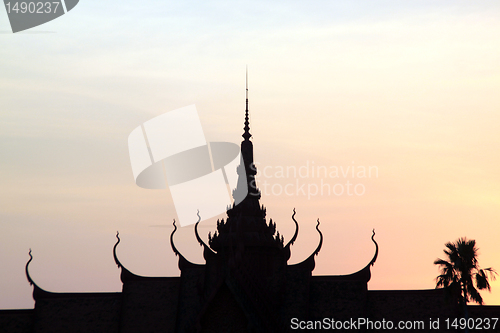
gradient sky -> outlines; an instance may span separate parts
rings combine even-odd
[[[30,273],[39,286],[50,291],[120,291],[122,286],[111,253],[117,229],[123,238],[117,252],[123,264],[136,274],[152,276],[178,276],[177,259],[170,250],[169,237],[176,213],[168,190],[143,190],[134,184],[128,153],[127,138],[132,129],[159,114],[195,103],[208,141],[240,142],[243,128],[245,65],[249,66],[251,128],[262,191],[264,182],[275,186],[275,192],[264,193],[261,201],[287,240],[293,234],[292,210],[295,206],[300,227],[299,237],[292,249],[291,263],[305,259],[318,243],[315,221],[319,217],[325,239],[313,274],[348,274],[365,267],[374,253],[370,230],[375,227],[380,250],[368,289],[433,289],[438,270],[432,262],[443,254],[444,244],[463,236],[475,239],[480,249],[480,265],[500,269],[500,139],[500,3],[463,1],[318,1],[310,2],[288,1],[104,1],[82,0],[71,12],[58,19],[22,33],[11,34],[6,12],[0,8],[0,308],[33,308],[32,290],[23,274],[29,248],[34,252]],[[309,165],[343,168],[377,166],[378,176],[301,177],[276,178],[275,170]],[[364,195],[277,195],[277,190],[289,184],[322,184],[363,184]],[[193,262],[202,262],[202,253],[190,226],[176,233],[177,247]],[[487,304],[500,304],[500,281],[496,281],[492,293],[482,292]],[[207,220],[200,230],[207,235],[216,222]]]

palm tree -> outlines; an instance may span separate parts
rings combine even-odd
[[[436,288],[443,287],[447,287],[454,295],[457,299],[458,303],[463,306],[466,317],[467,315],[467,302],[472,301],[481,305],[483,304],[483,300],[478,290],[486,289],[490,291],[492,290],[488,279],[495,280],[496,271],[492,268],[481,269],[478,264],[478,251],[475,240],[469,240],[464,237],[452,243],[450,242],[446,243],[444,252],[448,258],[448,261],[438,258],[433,263],[440,266],[440,274],[436,279]]]

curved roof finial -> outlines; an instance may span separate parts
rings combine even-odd
[[[198,217],[198,220],[195,225],[195,234],[196,238],[200,245],[204,247],[204,251],[205,250],[212,252],[214,254],[216,254],[201,238],[199,235],[198,230],[198,226],[201,220],[201,216],[199,214],[199,209],[197,213]]]
[[[371,238],[374,243],[376,247],[376,250],[374,256],[370,262],[369,265],[373,266],[376,261],[376,260],[378,256],[379,248],[378,244],[375,240],[374,238],[375,234],[375,230],[373,228],[373,233]]]
[[[248,65],[246,68],[246,102],[245,119],[244,134],[241,136],[246,140],[244,141],[249,141],[250,137],[252,136],[249,131],[250,129],[249,125],[249,121],[248,96]]]
[[[123,267],[123,266],[119,260],[116,253],[116,249],[119,243],[120,243],[119,232],[117,231],[116,235],[117,241],[114,246],[113,249],[113,255],[115,262],[119,268]]]
[[[175,223],[175,219],[174,218],[173,223],[174,229],[171,234],[170,239],[171,246],[173,251],[176,254],[174,255],[178,255],[180,254],[178,250],[176,248],[174,244],[173,238],[175,231],[176,233],[177,227]]]
[[[190,267],[199,267],[204,265],[202,265],[193,263],[188,260],[179,252],[175,246],[174,241],[174,235],[177,229],[175,218],[173,222],[174,229],[171,234],[170,239],[170,241],[172,249],[176,256],[179,256],[179,267],[182,272],[183,267],[189,266]]]
[[[33,287],[33,298],[36,302],[39,297],[46,297],[54,294],[55,293],[48,292],[40,288],[34,281],[31,277],[29,271],[29,265],[33,259],[31,248],[29,250],[29,254],[30,258],[26,264],[25,269],[25,273],[28,281]]]
[[[195,234],[196,238],[200,245],[200,246],[204,246],[205,245],[203,241],[199,235],[198,230],[198,225],[200,222],[201,221],[201,217],[198,210],[197,212],[198,220],[195,224]]]
[[[143,278],[131,272],[124,266],[123,265],[118,258],[116,251],[117,247],[121,240],[119,236],[119,232],[117,231],[116,235],[117,241],[114,246],[113,249],[113,254],[114,260],[116,264],[121,270],[120,278],[123,283],[132,279],[141,278]]]
[[[295,208],[293,209],[292,220],[294,221],[296,229],[295,228],[295,232],[293,236],[290,240],[285,247],[290,247],[290,245],[293,245],[297,238],[298,234],[299,227],[298,223],[295,219],[294,217],[296,214]]]
[[[319,254],[318,253],[320,252],[322,245],[323,241],[323,237],[322,233],[319,228],[320,222],[318,217],[316,228],[320,236],[319,244],[315,250],[308,258],[301,262],[296,264],[290,265],[292,267],[300,268],[311,272],[313,271],[315,267],[315,263],[314,256]]]
[[[33,257],[31,253],[31,247],[29,250],[29,254],[30,258],[28,262],[26,263],[25,270],[26,276],[30,285],[36,285],[30,276],[28,267],[31,262],[33,259]]]
[[[318,232],[320,236],[320,241],[315,251],[314,252],[315,255],[319,255],[318,254],[321,249],[323,241],[323,237],[322,233],[319,228],[320,222],[319,218],[318,217],[317,222],[316,229]]]
[[[201,246],[202,244],[203,246],[203,243],[200,237],[199,236],[197,229],[197,227],[200,221],[201,221],[201,217],[199,213],[199,210],[197,210],[198,221],[195,224],[195,234],[197,239]]]

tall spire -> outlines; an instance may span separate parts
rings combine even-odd
[[[248,65],[246,68],[246,104],[245,119],[244,134],[242,135],[245,140],[245,141],[249,141],[249,138],[252,136],[249,131],[250,130],[249,123],[249,119],[248,100]]]
[[[255,176],[257,172],[256,168],[254,164],[253,149],[253,143],[249,139],[253,136],[250,134],[249,119],[248,94],[248,67],[246,70],[246,104],[244,128],[244,132],[242,136],[244,139],[241,143],[241,152],[243,159],[244,164],[245,176],[240,175],[240,178],[238,182],[246,182],[241,185],[248,189],[248,194],[253,198],[257,200],[257,202],[260,197],[260,192],[256,185]]]

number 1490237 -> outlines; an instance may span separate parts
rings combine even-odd
[[[8,2],[5,4],[8,14],[13,13],[37,13],[41,14],[56,13],[60,2],[36,2]]]
[[[464,328],[479,330],[484,330],[495,329],[499,318],[456,318],[452,319],[448,318],[445,320],[447,329],[466,329]]]

